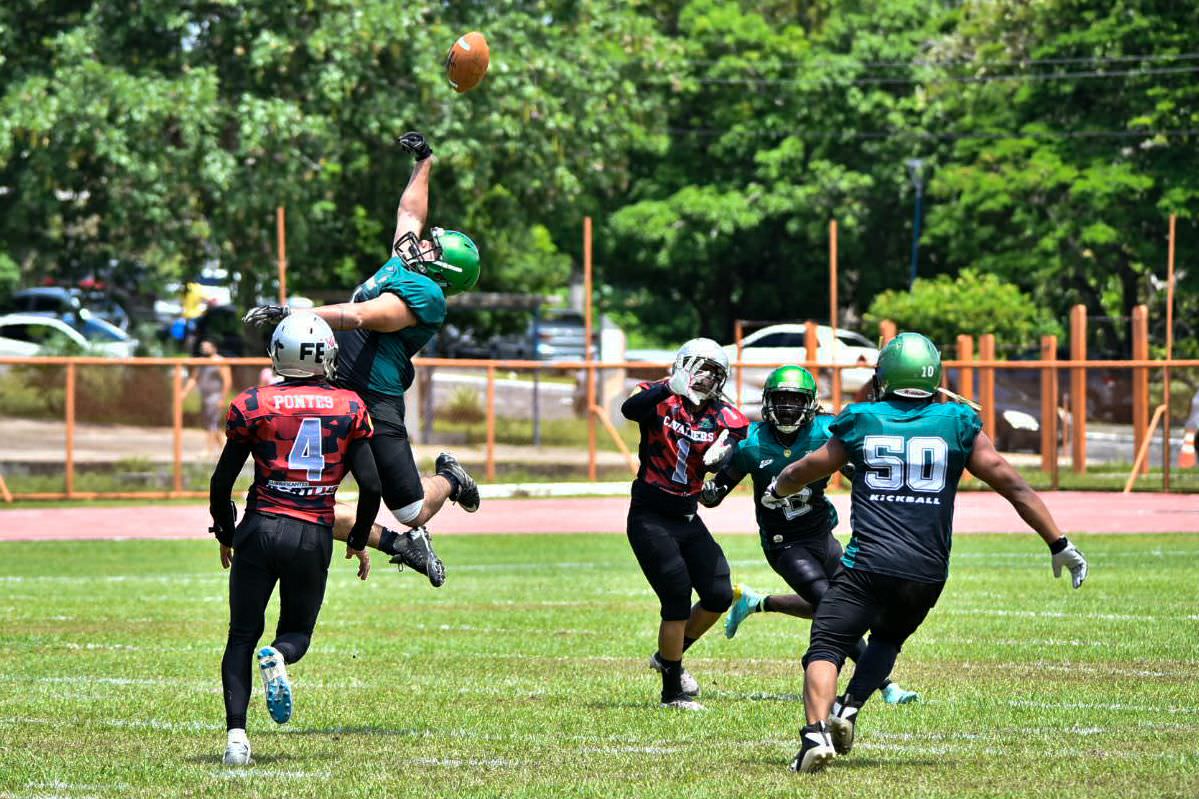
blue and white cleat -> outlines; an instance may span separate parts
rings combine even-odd
[[[758,612],[763,596],[756,593],[750,588],[738,583],[734,588],[734,601],[728,613],[725,623],[725,632],[726,638],[731,639],[735,636],[740,625],[750,613]]]
[[[919,701],[919,693],[905,689],[893,682],[884,687],[881,692],[882,697],[885,703],[893,705],[913,703]]]
[[[263,679],[267,707],[271,717],[276,723],[283,724],[290,720],[293,710],[292,691],[283,656],[278,650],[270,646],[265,646],[258,653],[259,666]]]

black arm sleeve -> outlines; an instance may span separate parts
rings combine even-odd
[[[732,468],[726,461],[726,465],[714,476],[713,481],[722,488],[725,494],[726,494],[739,484],[745,475]]]
[[[621,410],[626,419],[639,422],[648,420],[652,415],[657,405],[669,397],[671,393],[669,387],[665,382],[653,384],[648,388],[636,392],[626,399],[622,405]]]
[[[355,521],[347,540],[348,547],[360,551],[366,547],[370,531],[379,510],[381,489],[381,482],[373,455],[367,439],[357,439],[351,443],[348,452],[348,465],[358,484],[359,492]]]
[[[231,498],[232,489],[239,474],[251,452],[250,444],[231,441],[226,441],[219,460],[210,480],[210,513],[214,522],[215,534],[219,542],[226,546],[232,546],[236,517]]]

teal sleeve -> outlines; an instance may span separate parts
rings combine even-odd
[[[423,276],[419,277],[406,272],[397,286],[387,288],[399,296],[419,320],[427,325],[440,326],[446,319],[446,302],[443,291],[431,280]]]
[[[749,474],[751,471],[748,464],[752,461],[749,457],[749,451],[750,445],[748,440],[742,440],[737,443],[732,456],[729,462],[729,467],[742,475]]]
[[[983,424],[979,414],[967,406],[959,405],[959,445],[965,453],[971,453],[977,434],[982,430]]]
[[[842,411],[839,415],[828,424],[828,431],[829,437],[838,439],[848,447],[852,448],[857,435],[855,421],[856,414],[852,406]]]

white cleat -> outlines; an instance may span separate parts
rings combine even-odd
[[[836,751],[830,738],[826,724],[822,722],[815,725],[808,725],[803,729],[801,747],[789,767],[791,771],[799,773],[817,773],[827,767],[836,757]]]
[[[664,699],[661,703],[661,707],[666,709],[688,711],[706,711],[706,707],[687,694],[683,693],[669,699]]]
[[[251,762],[251,751],[249,742],[243,731],[240,735],[230,734],[223,758],[224,765],[233,767],[246,766]]]

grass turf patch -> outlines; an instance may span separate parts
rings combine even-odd
[[[703,683],[706,714],[671,713],[656,707],[659,680],[644,664],[655,645],[657,606],[622,536],[535,536],[438,538],[450,581],[439,591],[409,572],[397,575],[376,555],[374,575],[362,584],[338,554],[311,651],[291,672],[297,691],[296,716],[282,728],[270,722],[257,685],[248,720],[255,764],[240,770],[220,766],[224,740],[219,664],[227,622],[226,575],[218,568],[216,543],[155,541],[3,543],[0,551],[0,796],[622,796],[1055,797],[1079,790],[1088,797],[1199,795],[1199,716],[1194,565],[1199,557],[1199,535],[1077,537],[1093,572],[1080,592],[1051,577],[1049,558],[1035,536],[963,536],[956,543],[951,580],[940,603],[904,650],[894,678],[923,695],[920,704],[891,708],[874,699],[862,713],[855,751],[820,776],[792,775],[785,768],[797,748],[802,712],[800,659],[809,623],[772,613],[751,617],[731,642],[716,628],[689,652],[686,665]],[[783,589],[750,536],[723,538],[735,578],[763,591]],[[276,599],[266,625],[273,630]]]

